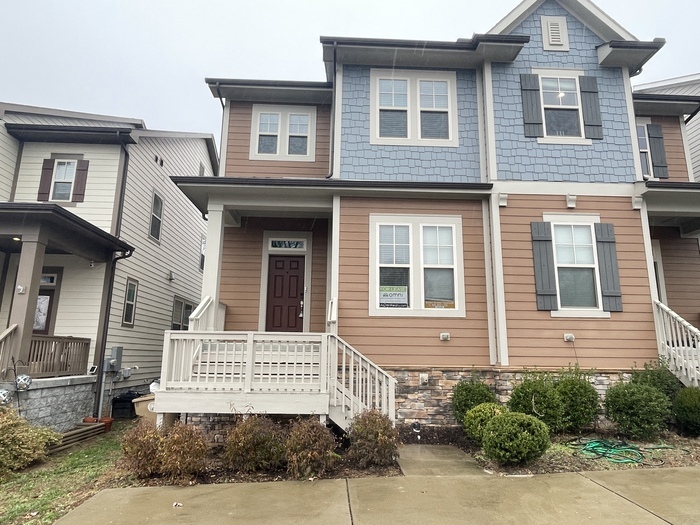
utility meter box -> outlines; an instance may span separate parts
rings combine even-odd
[[[123,346],[111,346],[111,355],[104,358],[103,368],[103,372],[115,372],[121,369],[122,356],[123,352]]]

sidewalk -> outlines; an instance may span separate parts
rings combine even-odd
[[[700,492],[700,468],[672,468],[542,475],[529,478],[508,478],[485,474],[466,454],[452,447],[410,445],[402,448],[400,462],[405,477],[314,481],[112,489],[104,490],[56,522],[60,525],[82,525],[96,523],[117,525],[170,524],[315,524],[364,525],[393,523],[426,525],[434,523],[559,524],[578,524],[584,522],[599,524],[687,524],[700,522],[695,495]]]

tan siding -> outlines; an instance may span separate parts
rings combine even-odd
[[[230,115],[228,138],[226,153],[226,177],[266,177],[279,178],[283,177],[306,178],[325,178],[329,171],[330,129],[330,106],[317,106],[315,162],[296,162],[249,160],[252,113],[253,104],[232,104]]]
[[[265,230],[278,231],[312,231],[312,268],[310,305],[306,305],[310,313],[310,330],[316,332],[325,332],[326,306],[327,250],[328,225],[326,219],[278,219],[245,217],[240,228],[225,227],[221,270],[220,301],[227,305],[225,325],[225,330],[242,331],[257,331],[259,326],[262,255],[263,251],[263,234]]]
[[[632,209],[628,198],[578,197],[575,210],[567,210],[565,196],[529,196],[509,195],[508,207],[500,208],[503,240],[503,260],[510,366],[515,367],[565,367],[577,360],[583,368],[611,369],[628,369],[655,358],[656,350],[654,323],[642,233],[640,213]],[[541,221],[543,212],[562,213],[600,213],[601,222],[614,223],[624,312],[611,312],[611,319],[552,318],[549,311],[538,311],[536,305],[533,260],[530,230],[530,222]],[[563,342],[563,333],[573,333],[575,337],[575,353],[573,344]]]
[[[700,251],[698,239],[690,238],[685,239],[680,237],[677,229],[669,228],[653,228],[652,237],[660,240],[662,260],[667,299],[669,307],[695,326],[700,326]]]
[[[690,181],[688,167],[686,161],[686,155],[682,138],[679,117],[673,117],[669,116],[665,117],[656,116],[652,118],[652,123],[661,125],[663,131],[664,143],[667,158],[669,175],[669,181],[686,182]]]
[[[485,262],[482,209],[482,201],[443,201],[342,198],[340,222],[339,335],[380,366],[464,367],[489,365],[489,349],[487,320]],[[466,318],[389,317],[369,316],[369,217],[371,213],[388,213],[412,215],[443,215],[461,216],[463,223],[462,235],[465,267]],[[450,332],[451,340],[447,342],[438,341],[440,332]]]

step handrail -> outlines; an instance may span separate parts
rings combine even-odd
[[[700,386],[700,330],[660,301],[654,299],[654,307],[658,348],[659,355],[666,363],[670,370],[687,386]]]
[[[13,337],[15,332],[19,325],[15,323],[11,325],[0,334],[0,378],[5,378],[7,370],[9,366],[10,349]]]

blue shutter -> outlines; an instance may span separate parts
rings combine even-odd
[[[589,139],[594,139],[598,140],[603,139],[603,131],[597,82],[597,78],[593,76],[579,76],[579,85],[581,93],[581,101],[584,126],[584,136]]]
[[[551,223],[547,222],[531,222],[531,229],[533,253],[537,307],[540,310],[558,310],[557,294],[553,251],[553,247]]]
[[[669,178],[668,167],[663,136],[663,131],[661,126],[657,124],[650,124],[646,126],[649,139],[649,146],[651,154],[653,173],[654,177],[659,178]]]
[[[597,223],[594,226],[595,231],[598,255],[599,276],[601,285],[603,308],[604,311],[615,312],[622,311],[622,305],[620,281],[613,224]]]

